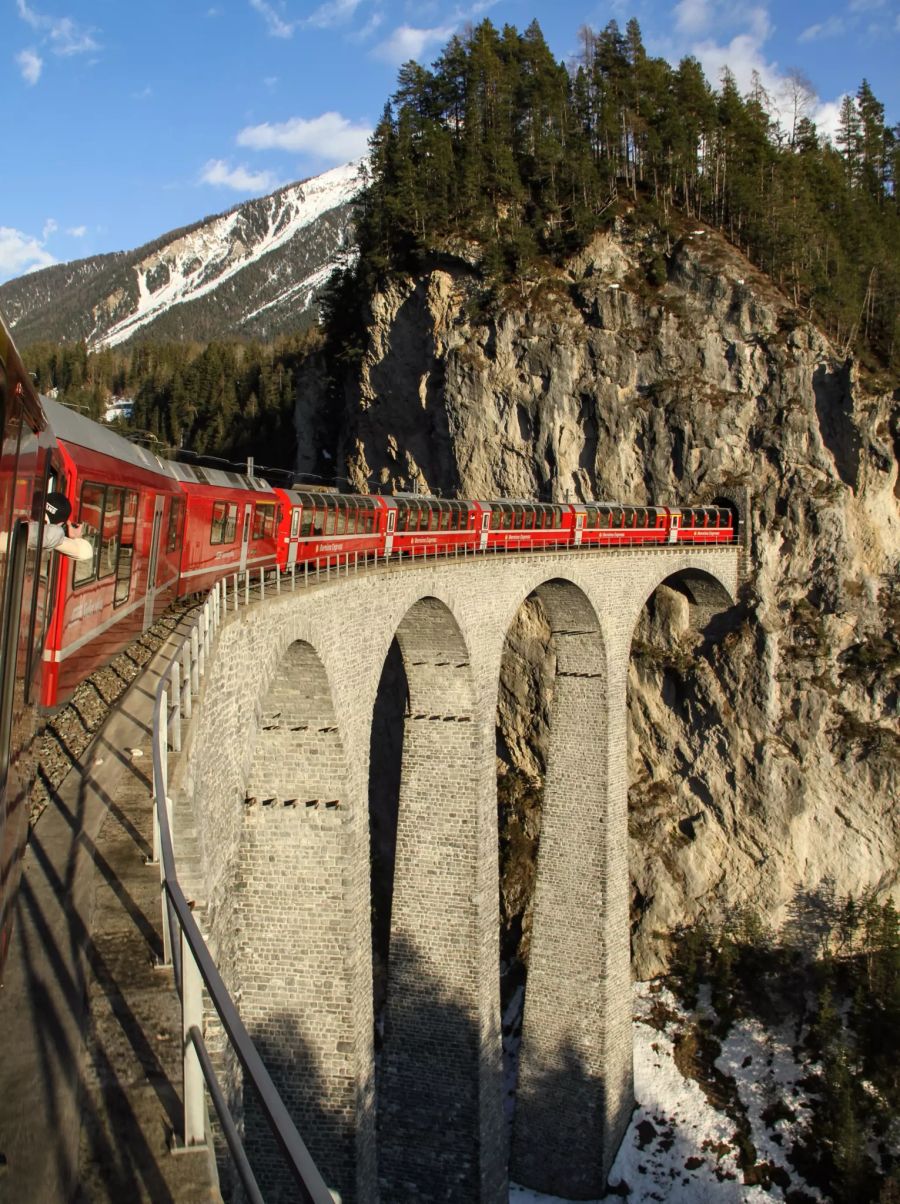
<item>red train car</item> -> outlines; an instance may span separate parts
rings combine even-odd
[[[278,563],[283,570],[297,564],[324,565],[342,563],[347,557],[383,554],[389,526],[388,506],[391,500],[377,496],[339,494],[335,492],[300,490],[275,490],[284,501],[278,536]]]
[[[90,559],[70,561],[60,555],[54,558],[55,581],[53,613],[44,656],[43,705],[52,706],[66,700],[85,677],[153,623],[175,597],[180,559],[180,537],[184,504],[182,492],[168,462],[50,399],[44,399],[46,412],[57,439],[58,449],[54,454],[55,488],[66,494],[73,506],[73,521],[84,523],[84,537],[93,547]]]
[[[482,530],[479,547],[496,551],[512,551],[566,545],[574,541],[575,533],[575,518],[573,506],[549,504],[535,502],[498,500],[478,503],[482,513]]]
[[[386,553],[414,556],[453,555],[464,547],[473,549],[479,545],[482,522],[483,508],[479,503],[465,500],[447,500],[429,496],[400,494],[382,499],[386,509],[385,547]]]
[[[670,511],[660,507],[626,506],[602,503],[587,503],[574,506],[576,531],[573,543],[577,546],[599,546],[614,547],[664,543],[668,541],[670,525]]]
[[[171,469],[180,484],[187,506],[181,553],[178,591],[181,596],[210,589],[220,577],[246,570],[274,567],[276,562],[277,534],[285,504],[282,491],[277,491],[263,479],[230,471],[172,462]]]
[[[690,508],[683,508],[673,513],[673,529],[677,528],[676,539],[672,542],[699,544],[724,544],[735,543],[737,536],[737,528],[735,515],[731,509],[715,505]]]
[[[42,551],[44,497],[47,489],[52,441],[41,405],[4,324],[0,320],[0,421],[3,425],[0,452],[0,972],[4,963],[11,930],[13,907],[29,820],[29,795],[36,771],[39,720],[37,710],[43,650],[48,616],[50,554]]]

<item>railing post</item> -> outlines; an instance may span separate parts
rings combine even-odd
[[[162,963],[165,967],[171,965],[172,958],[168,903],[165,878],[165,864],[161,854],[161,831],[159,819],[160,804],[165,806],[171,836],[171,819],[168,796],[168,753],[166,733],[169,700],[167,690],[161,688],[158,715],[160,721],[154,733],[159,774],[154,773],[154,858],[159,862],[160,886],[161,920],[163,943],[163,954]]]
[[[291,564],[291,593],[295,592],[296,586],[296,564]]]
[[[203,621],[207,616],[201,615],[200,623],[196,625],[200,627],[200,634],[197,651],[197,672],[202,678],[206,671],[206,640],[207,634],[206,629],[206,625]]]
[[[280,595],[281,591],[281,579],[280,566],[276,563],[276,594]]]
[[[261,566],[259,571],[260,575],[260,599],[264,600],[265,595],[264,572],[264,568]]]
[[[328,557],[326,561],[326,581],[330,581],[330,557]]]
[[[181,716],[181,676],[180,667],[177,660],[172,662],[170,676],[172,684],[173,714],[173,748],[174,752],[180,752],[182,743]]]
[[[244,571],[244,600],[245,606],[249,606],[250,594],[250,589],[251,571],[248,569]]]
[[[308,587],[308,582],[309,562],[305,560],[304,565],[304,588]]]
[[[191,631],[191,691],[195,694],[199,693],[200,684],[199,679],[200,674],[199,661],[199,631],[196,624]]]
[[[192,692],[190,646],[186,640],[182,648],[182,679],[184,688],[182,694],[182,711],[185,719],[190,721],[192,714]]]
[[[235,612],[239,609],[239,594],[238,589],[239,575],[236,571],[233,576],[234,590],[233,599],[233,608]]]
[[[202,1032],[202,979],[183,928],[181,934],[181,990],[182,1012],[184,1125],[184,1143],[187,1148],[205,1144],[205,1107],[203,1074],[199,1058],[191,1036],[192,1027]]]

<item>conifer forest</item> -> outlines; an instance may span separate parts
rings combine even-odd
[[[637,20],[631,19],[623,32],[614,20],[601,31],[581,29],[578,56],[567,64],[554,59],[536,20],[522,33],[510,25],[498,31],[488,19],[449,41],[430,69],[406,62],[371,140],[370,184],[357,203],[358,259],[335,275],[322,300],[327,344],[342,357],[359,352],[364,297],[390,273],[414,271],[439,254],[464,257],[482,279],[485,307],[502,306],[504,289],[539,280],[627,211],[661,233],[663,249],[648,255],[647,280],[652,286],[666,282],[665,239],[675,239],[688,221],[718,228],[790,297],[802,315],[828,332],[839,354],[855,356],[861,367],[891,388],[900,374],[900,133],[865,80],[843,102],[835,142],[822,137],[811,118],[815,96],[801,72],[791,74],[788,94],[770,98],[760,82],[743,95],[728,70],[711,82],[691,56],[674,66],[646,52]],[[129,351],[89,354],[84,347],[31,347],[26,354],[41,388],[59,387],[64,398],[97,413],[110,390],[132,390],[136,399],[134,422],[166,445],[239,458],[254,450],[261,462],[289,465],[293,446],[291,413],[297,364],[322,341],[314,332],[275,347],[212,344],[207,347],[142,344]]]

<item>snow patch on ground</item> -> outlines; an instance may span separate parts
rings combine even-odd
[[[697,1082],[684,1077],[675,1062],[675,1037],[698,1016],[683,1009],[671,992],[655,982],[635,985],[634,1063],[637,1107],[610,1174],[610,1186],[631,1204],[743,1204],[784,1200],[785,1192],[774,1184],[768,1189],[744,1184],[734,1140],[736,1121],[712,1105]],[[769,1031],[752,1019],[734,1024],[723,1044],[717,1068],[735,1079],[739,1097],[747,1112],[758,1162],[769,1162],[788,1171],[791,1189],[801,1189],[812,1199],[822,1200],[821,1194],[801,1180],[786,1156],[809,1116],[809,1102],[799,1082],[810,1073],[810,1067],[798,1065],[791,1052],[790,1030]],[[510,1184],[509,1204],[566,1204],[558,1198]],[[796,1118],[777,1120],[770,1127],[762,1118],[763,1111],[777,1098],[787,1101]],[[660,1029],[660,1014],[674,1017]],[[709,1011],[701,996],[700,1012]],[[609,1194],[606,1204],[617,1195]]]

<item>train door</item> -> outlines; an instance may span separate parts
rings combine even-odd
[[[290,568],[296,563],[297,557],[299,530],[300,526],[301,509],[298,505],[292,508],[287,561],[287,567]]]
[[[677,542],[680,522],[680,514],[674,512],[670,512],[670,524],[668,536],[668,543],[673,544]]]
[[[574,546],[580,546],[582,542],[582,538],[585,520],[585,512],[580,512],[575,515],[574,537],[573,542]]]
[[[479,548],[482,552],[486,550],[488,541],[488,535],[490,527],[491,515],[490,509],[487,509],[482,512]]]
[[[244,505],[241,540],[241,547],[239,569],[243,573],[246,569],[247,565],[249,542],[251,526],[252,504],[248,503]]]
[[[153,621],[154,609],[156,594],[156,583],[162,524],[162,519],[165,500],[162,495],[156,495],[154,501],[154,510],[144,608],[143,629],[147,629]]]
[[[392,549],[396,523],[397,509],[392,505],[387,512],[386,532],[385,541],[385,555],[388,556],[392,553]]]

